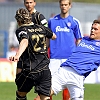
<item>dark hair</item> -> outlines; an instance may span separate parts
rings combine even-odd
[[[93,24],[96,23],[100,24],[100,20],[97,20],[97,19],[93,21]]]
[[[32,17],[30,13],[29,13],[27,9],[21,8],[19,8],[16,12],[15,19],[23,24],[27,24],[31,23]]]
[[[73,3],[72,2],[72,0],[69,0],[69,4]],[[62,3],[60,2],[65,0],[59,0],[59,3]]]

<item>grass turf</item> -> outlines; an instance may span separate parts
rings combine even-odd
[[[16,87],[15,83],[11,82],[0,82],[0,100],[15,100],[15,95]],[[86,84],[84,85],[85,87],[85,93],[84,96],[85,94],[85,99],[83,100],[100,100],[100,84]],[[33,88],[30,92],[29,94],[28,92],[27,98],[28,96],[28,100],[32,100],[36,97],[36,93],[35,95]],[[62,92],[60,92],[57,96],[53,96],[53,100],[62,100]]]

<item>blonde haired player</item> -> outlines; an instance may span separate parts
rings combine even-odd
[[[31,21],[32,17],[29,12],[25,9],[23,8],[19,8],[16,12],[15,18],[19,26],[19,27],[16,31],[16,36],[19,42],[19,46],[18,51],[17,51],[15,56],[12,56],[9,58],[11,62],[12,61],[19,63],[18,62],[20,58],[21,63],[22,61],[21,67],[21,71],[19,72],[17,72],[15,82],[17,87],[16,96],[16,100],[27,100],[27,96],[26,96],[29,91],[34,87],[35,87],[35,92],[39,94],[41,99],[42,100],[50,100],[51,82],[51,73],[49,67],[48,69],[49,60],[47,54],[46,38],[53,39],[57,38],[56,37],[56,35],[48,28],[44,26],[35,24]]]

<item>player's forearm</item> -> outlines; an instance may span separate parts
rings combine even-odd
[[[28,45],[28,40],[26,39],[24,39],[20,42],[19,47],[19,48],[16,54],[19,58],[20,57],[27,47]]]

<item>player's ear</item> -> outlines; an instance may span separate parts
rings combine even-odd
[[[72,4],[71,3],[69,8],[72,8]]]
[[[17,21],[18,26],[21,26],[21,22],[19,21]]]
[[[34,0],[34,8],[36,6],[36,2]]]

